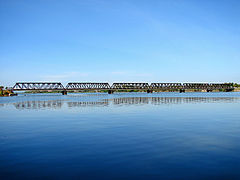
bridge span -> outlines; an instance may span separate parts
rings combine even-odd
[[[231,91],[234,89],[232,84],[230,83],[225,83],[219,84],[215,83],[150,83],[152,84],[146,83],[114,83],[111,85],[108,83],[103,83],[81,82],[72,82],[68,83],[65,88],[60,82],[18,82],[10,89],[13,91],[61,91],[63,95],[67,94],[68,91],[81,90],[107,90],[109,94],[111,94],[115,91],[120,90],[143,90],[149,92],[147,93],[151,93],[154,91],[162,91],[166,90],[173,91],[185,92],[185,90],[204,90],[208,92],[215,90],[218,90]]]

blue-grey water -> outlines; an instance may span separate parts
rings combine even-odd
[[[229,93],[132,93],[116,93],[111,95],[103,93],[69,94],[65,96],[58,94],[23,94],[16,97],[0,97],[0,179],[25,179],[95,179],[99,180],[110,179],[156,179],[171,180],[224,179],[229,180],[240,179],[240,93],[231,92]]]

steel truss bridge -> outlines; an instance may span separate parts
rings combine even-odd
[[[18,82],[10,89],[13,91],[61,91],[63,95],[64,94],[67,94],[67,91],[84,90],[108,90],[108,93],[111,94],[115,91],[118,90],[145,90],[149,93],[156,91],[168,90],[171,91],[171,90],[175,91],[179,90],[181,92],[185,92],[185,90],[205,90],[208,92],[215,90],[218,90],[231,91],[234,89],[232,85],[233,84],[227,83],[223,84],[205,83],[150,83],[152,84],[144,83],[113,83],[110,87],[109,83],[102,83],[80,82],[72,82],[68,83],[65,88],[60,82]]]

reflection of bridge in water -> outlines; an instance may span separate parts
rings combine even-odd
[[[17,82],[13,87],[11,90],[14,91],[61,91],[63,95],[67,95],[67,91],[84,90],[104,90],[108,91],[109,94],[111,94],[115,91],[120,90],[137,90],[148,91],[146,92],[151,93],[154,91],[174,91],[185,92],[185,90],[204,90],[208,92],[215,90],[218,90],[231,91],[234,89],[232,84],[230,83],[215,84],[213,83],[150,83],[152,84],[144,83],[113,83],[110,87],[109,83],[89,83],[83,82],[85,83],[74,82],[68,83],[65,88],[60,82]]]
[[[77,107],[92,106],[108,106],[109,105],[109,101],[107,99],[106,101],[94,102],[67,102],[68,107]]]
[[[62,108],[64,104],[66,104],[68,108],[81,107],[100,107],[112,105],[114,106],[123,105],[139,105],[150,104],[155,105],[174,104],[195,103],[208,103],[225,102],[223,103],[238,101],[240,100],[240,98],[232,97],[121,97],[123,98],[104,99],[97,101],[64,101],[60,100],[38,101],[28,101],[16,103],[12,104],[18,109],[58,109]]]
[[[128,97],[124,98],[115,98],[111,100],[113,100],[113,104],[117,105],[120,104],[151,104],[155,105],[168,104],[173,104],[192,103],[205,103],[224,102],[232,102],[237,98],[231,97],[209,97],[211,98],[205,97]]]
[[[57,100],[51,100],[49,101],[27,101],[15,103],[12,104],[18,109],[60,109],[62,106],[64,102],[65,101]]]

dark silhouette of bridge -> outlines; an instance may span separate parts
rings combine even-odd
[[[174,91],[185,92],[185,90],[205,90],[208,92],[215,90],[218,90],[231,91],[234,89],[232,84],[230,83],[215,84],[213,83],[150,83],[152,84],[144,83],[113,83],[110,87],[109,83],[102,83],[80,82],[72,82],[68,83],[65,88],[60,82],[17,82],[13,87],[11,90],[14,91],[61,91],[63,95],[67,94],[67,91],[84,90],[107,90],[109,94],[111,94],[115,91],[120,90],[144,90],[148,92],[148,93],[152,93],[154,91],[167,91],[165,90]]]

